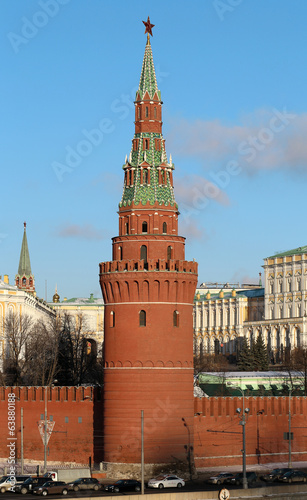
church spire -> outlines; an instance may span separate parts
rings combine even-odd
[[[24,231],[20,256],[18,271],[18,273],[15,278],[15,283],[18,288],[34,293],[35,293],[34,277],[32,274],[30,260],[28,245],[26,231],[26,222],[24,222]]]

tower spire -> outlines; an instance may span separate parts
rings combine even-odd
[[[18,273],[15,278],[15,283],[18,288],[34,293],[35,292],[34,277],[32,274],[30,260],[26,230],[26,222],[24,222],[24,230],[21,249],[19,262]]]

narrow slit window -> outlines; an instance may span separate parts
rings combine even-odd
[[[147,233],[148,231],[148,225],[146,221],[145,220],[142,224],[142,233]]]
[[[145,327],[146,325],[146,312],[145,310],[141,310],[139,314],[139,326],[141,327]]]
[[[179,313],[176,309],[173,313],[173,326],[175,327],[179,327]]]
[[[115,312],[113,311],[111,311],[110,316],[110,327],[114,327],[115,325]]]
[[[165,221],[163,224],[163,234],[167,234],[167,224]]]
[[[142,245],[141,248],[140,254],[140,258],[142,261],[143,259],[146,264],[147,262],[147,247],[146,245]]]
[[[145,109],[145,117],[148,118],[149,113],[148,106],[146,106]]]

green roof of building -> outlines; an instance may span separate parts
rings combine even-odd
[[[294,255],[307,253],[307,246],[303,246],[295,249],[279,253],[277,253],[274,255],[267,258],[276,258],[281,257]]]
[[[158,89],[155,71],[151,46],[150,41],[148,36],[147,44],[146,44],[140,80],[139,87],[137,94],[139,93],[142,100],[147,90],[150,98],[153,98],[156,92],[160,100],[161,98],[160,92]]]
[[[27,240],[26,231],[26,223],[24,223],[24,231],[21,250],[19,264],[18,271],[18,275],[21,276],[25,275],[26,276],[30,276],[31,274],[31,267],[29,253]]]
[[[125,169],[129,167],[134,167],[134,180],[133,185],[125,183],[122,198],[119,206],[129,206],[132,202],[136,205],[140,204],[145,205],[148,201],[152,206],[157,202],[161,205],[177,207],[169,173],[168,171],[165,172],[166,178],[164,183],[159,183],[159,167],[161,167],[173,170],[174,168],[171,157],[168,162],[162,133],[150,132],[134,133],[134,139],[138,140],[138,146],[136,150],[132,147],[129,157],[123,167]],[[136,95],[139,93],[142,99],[147,91],[151,99],[157,93],[159,99],[161,102],[161,95],[158,89],[157,84],[150,41],[148,40],[146,45],[141,74],[139,88]],[[150,182],[141,184],[141,170],[142,166],[146,166],[149,170]],[[148,149],[144,152],[143,145],[143,140],[148,140]]]

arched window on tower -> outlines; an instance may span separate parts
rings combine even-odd
[[[129,234],[129,225],[127,221],[125,224],[125,234]]]
[[[169,246],[167,248],[167,260],[173,259],[172,258],[172,248],[173,247]]]
[[[115,327],[115,313],[116,312],[112,311],[110,313],[110,327]]]
[[[146,312],[145,310],[141,310],[139,313],[139,326],[141,327],[145,327],[146,325]]]
[[[22,279],[22,285],[25,286],[26,286],[26,279],[24,276]]]
[[[145,109],[145,117],[148,118],[149,114],[148,106],[146,106]]]
[[[142,118],[141,117],[141,109],[142,108],[138,107],[138,119]]]
[[[179,313],[176,309],[173,313],[173,326],[175,327],[179,327]]]
[[[120,245],[118,248],[118,260],[122,260],[122,248]]]
[[[149,170],[145,169],[143,171],[143,184],[148,184],[148,171]]]
[[[155,106],[154,108],[154,117],[156,120],[157,116],[157,110]]]
[[[147,139],[145,139],[145,150],[149,150],[149,140]]]
[[[161,183],[164,184],[165,184],[165,174],[164,170],[161,170]]]
[[[145,220],[142,224],[142,233],[147,233],[148,231],[148,225],[146,221]]]
[[[167,223],[165,222],[163,222],[163,231],[162,229],[163,234],[167,234]]]
[[[140,255],[140,259],[145,261],[143,262],[146,263],[147,263],[147,247],[146,245],[142,245],[141,248]]]

